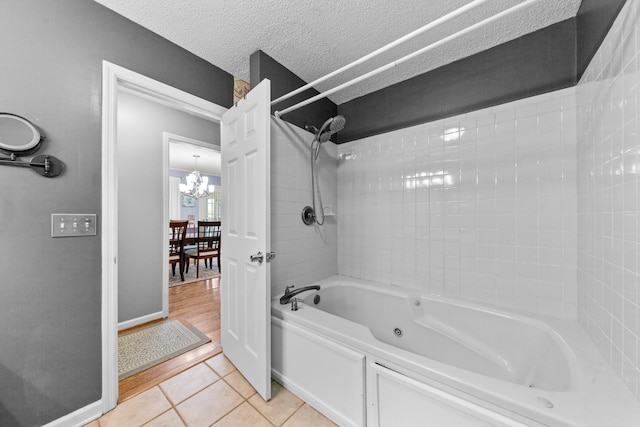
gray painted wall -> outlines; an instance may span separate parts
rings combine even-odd
[[[576,57],[577,65],[577,80],[581,79],[584,73],[608,32],[626,1],[627,0],[583,0],[581,4],[576,18],[577,36]]]
[[[575,47],[576,43],[575,18],[558,23],[431,71],[344,103],[338,106],[338,112],[347,118],[347,127],[337,135],[339,143],[346,142],[456,115],[576,85]]]
[[[163,233],[167,232],[168,225],[163,222],[163,154],[163,131],[202,141],[218,141],[219,126],[214,123],[131,94],[120,91],[118,98],[117,171],[119,185],[118,192],[118,323],[126,322],[160,312],[162,308],[162,280],[169,268],[163,264]]]
[[[46,179],[28,169],[0,166],[0,291],[0,426],[37,426],[57,419],[101,398],[101,237],[51,239],[50,234],[50,216],[52,212],[101,213],[101,101],[102,59],[107,60],[224,106],[232,105],[232,76],[94,2],[83,0],[4,0],[0,17],[0,44],[2,52],[0,110],[24,116],[40,127],[48,139],[39,153],[49,153],[65,161],[66,172],[58,178]]]
[[[271,80],[271,99],[276,99],[306,84],[302,79],[262,51],[258,50],[250,56],[250,75],[251,87],[255,87],[265,78]],[[283,116],[283,120],[304,129],[305,125],[313,125],[319,128],[329,118],[337,115],[337,106],[331,100],[324,98],[306,106],[302,107]],[[272,114],[318,94],[317,90],[309,89],[297,95],[272,107]],[[335,134],[331,140],[336,141]]]
[[[576,17],[563,21],[442,67],[339,105],[338,112],[347,118],[347,127],[337,135],[339,143],[346,142],[456,115],[576,85],[626,0],[584,0]]]

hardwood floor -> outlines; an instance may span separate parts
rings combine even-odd
[[[215,278],[169,288],[169,319],[178,319],[187,327],[194,326],[210,338],[211,342],[118,382],[119,403],[153,387],[181,372],[221,352],[220,337],[220,295],[219,290],[220,278]],[[140,327],[146,326],[156,322],[151,322]],[[126,331],[134,330],[134,327]]]

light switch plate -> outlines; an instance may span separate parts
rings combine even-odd
[[[97,214],[57,214],[53,213],[51,217],[51,237],[70,237],[95,236],[97,228]]]

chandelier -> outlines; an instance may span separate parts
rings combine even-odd
[[[182,194],[186,196],[198,199],[202,197],[205,197],[214,192],[216,186],[212,185],[208,185],[208,177],[202,177],[197,169],[197,161],[200,156],[198,155],[192,155],[195,159],[195,169],[186,178],[186,184],[180,182],[179,189]]]

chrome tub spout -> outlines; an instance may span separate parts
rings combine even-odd
[[[284,295],[280,299],[280,304],[285,304],[289,303],[292,298],[301,293],[312,290],[320,290],[320,285],[310,285],[293,290],[294,286],[287,286]]]

